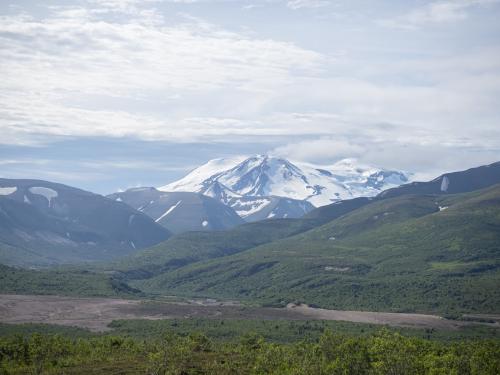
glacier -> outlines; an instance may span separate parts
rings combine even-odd
[[[331,165],[317,165],[301,162],[292,162],[282,158],[265,155],[255,155],[248,157],[239,156],[227,159],[214,159],[197,168],[180,180],[171,183],[158,188],[158,190],[171,192],[180,191],[198,192],[215,198],[228,205],[235,206],[242,206],[243,197],[248,208],[250,197],[280,197],[309,202],[316,208],[342,200],[365,196],[375,196],[383,190],[401,185],[409,181],[410,174],[406,172],[385,169],[361,164],[354,159],[343,159]],[[258,202],[254,205],[249,204],[255,208]]]

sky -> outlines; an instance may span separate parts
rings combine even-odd
[[[360,163],[412,172],[422,180],[447,172],[500,161],[500,0],[259,0],[98,0],[48,1],[2,0],[0,6],[0,176],[10,178],[37,178],[64,183],[104,194],[136,186],[161,186],[179,178],[209,159],[235,155],[268,154],[326,166],[346,157],[358,159]]]

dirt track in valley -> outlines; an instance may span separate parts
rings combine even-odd
[[[313,308],[303,305],[289,305],[285,308],[246,307],[231,303],[227,304],[210,302],[205,304],[199,302],[171,303],[105,298],[85,298],[53,296],[0,295],[0,322],[13,324],[20,323],[40,323],[76,326],[89,329],[93,331],[104,331],[110,329],[106,326],[113,320],[122,319],[159,319],[190,318],[234,319],[333,320],[417,328],[430,328],[454,330],[474,323],[468,322],[447,320],[435,315],[330,310]],[[495,327],[500,327],[499,322],[493,323],[481,323]]]

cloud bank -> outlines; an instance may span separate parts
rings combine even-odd
[[[268,150],[297,160],[331,162],[340,157],[356,157],[375,164],[412,170],[439,170],[458,168],[500,159],[500,134],[498,100],[500,93],[500,28],[495,21],[500,12],[498,0],[425,1],[416,9],[412,3],[381,2],[378,7],[355,1],[294,0],[236,1],[224,0],[84,0],[72,2],[54,1],[50,7],[34,3],[3,5],[0,9],[0,131],[0,147],[54,147],[65,140],[102,138],[133,139],[139,142],[167,142],[171,144],[227,144],[231,152],[237,152],[240,144],[269,144]],[[184,166],[193,165],[193,160],[186,159]],[[183,169],[180,165],[166,168]]]

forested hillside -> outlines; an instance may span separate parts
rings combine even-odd
[[[329,308],[396,311],[414,311],[447,313],[457,311],[499,312],[500,296],[497,286],[500,279],[499,245],[500,241],[500,185],[483,190],[455,195],[410,195],[376,201],[351,212],[324,225],[299,234],[234,253],[220,253],[198,261],[173,265],[165,272],[159,271],[141,280],[131,281],[131,285],[145,291],[164,294],[193,295],[255,300],[277,306],[296,301],[310,303]],[[194,248],[201,252],[205,247],[201,244]]]

